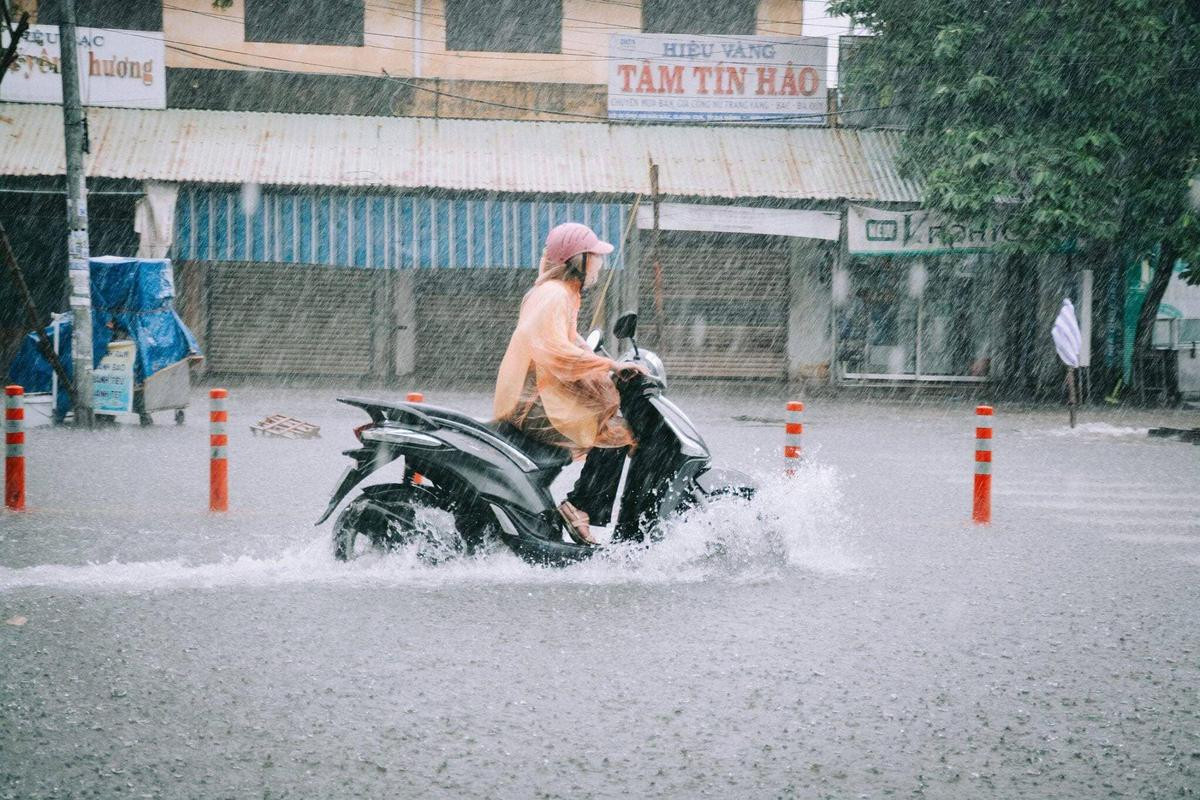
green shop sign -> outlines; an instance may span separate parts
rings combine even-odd
[[[1015,242],[1002,224],[968,226],[950,222],[940,215],[926,210],[895,211],[850,204],[848,209],[847,230],[849,252],[856,255],[903,256],[934,255],[952,253],[988,252]]]

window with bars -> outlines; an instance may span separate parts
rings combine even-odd
[[[495,0],[489,3],[485,13],[477,0],[445,0],[446,38],[446,49],[452,51],[558,53],[562,52],[562,0]]]
[[[757,0],[642,0],[642,28],[644,32],[695,35],[753,35],[756,31]]]
[[[362,46],[364,42],[364,0],[325,0],[317,5],[291,0],[245,0],[244,38],[245,42]]]

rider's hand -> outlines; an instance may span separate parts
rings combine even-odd
[[[628,381],[638,375],[648,375],[648,369],[643,365],[638,363],[624,362],[615,364],[614,371],[617,378],[622,381]]]

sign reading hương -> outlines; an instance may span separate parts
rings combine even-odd
[[[959,252],[985,252],[1016,241],[1001,223],[971,226],[948,222],[940,215],[924,210],[902,211],[886,210],[851,204],[848,209],[847,226],[848,249],[851,254],[872,255],[923,255]]]
[[[134,31],[79,27],[77,31],[80,96],[83,105],[135,108],[165,109],[165,46],[162,32]],[[58,104],[62,102],[60,63],[59,28],[53,25],[33,25],[25,32],[18,44],[17,55],[0,85],[0,101]],[[8,37],[0,35],[0,49],[8,47]]]
[[[827,107],[827,41],[822,37],[728,36],[696,36],[665,34],[613,34],[610,39],[608,110],[609,118],[681,120],[726,120],[776,122],[795,124],[823,124]]]

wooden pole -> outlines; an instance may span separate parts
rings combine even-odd
[[[606,325],[608,294],[617,272],[611,265],[608,270],[608,275],[605,283],[596,301],[591,322],[590,329],[604,329]],[[642,196],[640,192],[635,198],[631,208],[629,217],[624,228],[619,244],[621,256],[625,257],[631,229],[636,225],[636,219]],[[628,269],[628,260],[625,265]]]
[[[1078,401],[1076,375],[1077,369],[1072,367],[1068,367],[1066,379],[1068,388],[1068,402],[1070,427],[1075,429],[1076,423],[1076,414]]]
[[[650,258],[653,270],[653,296],[655,315],[655,346],[662,349],[664,318],[663,278],[659,254],[659,246],[661,233],[660,222],[659,171],[658,165],[650,161],[650,177],[653,221],[653,229]]]

